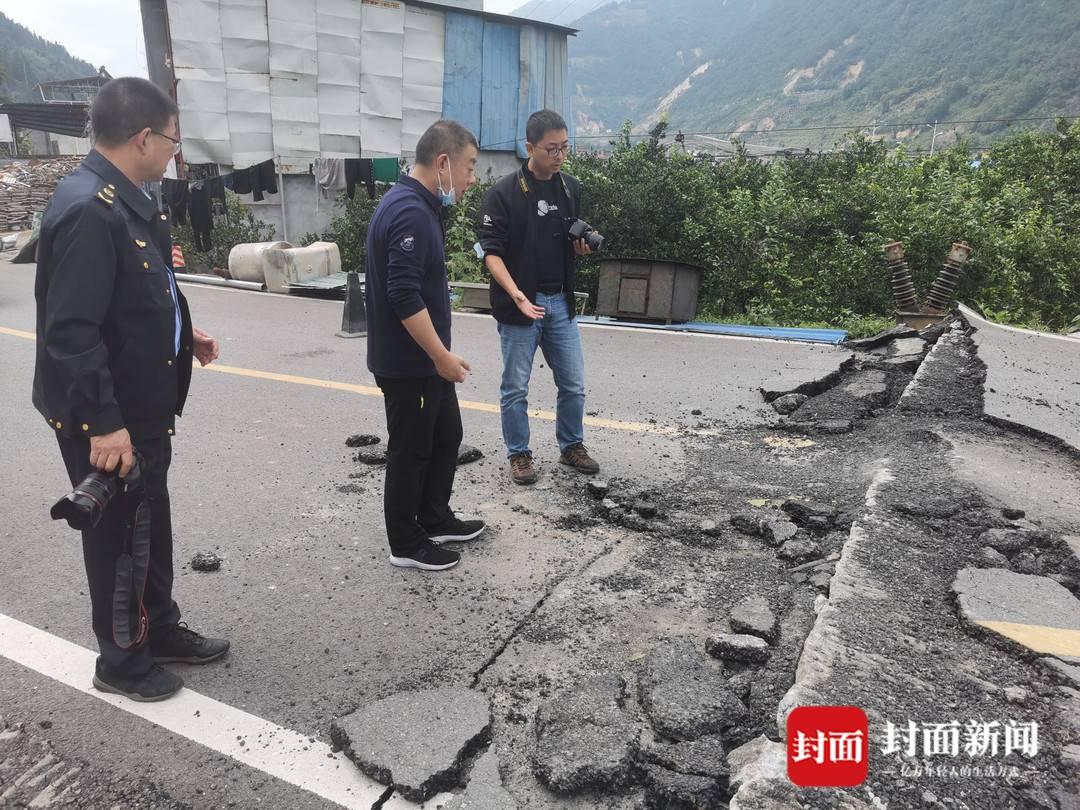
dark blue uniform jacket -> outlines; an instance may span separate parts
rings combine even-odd
[[[150,198],[98,152],[91,152],[79,168],[60,183],[45,213],[40,233],[35,294],[37,305],[37,350],[32,402],[53,429],[63,435],[102,435],[126,427],[135,439],[173,434],[188,393],[192,367],[192,326],[187,304],[172,278],[170,223]],[[177,314],[180,318],[179,348],[177,352]]]

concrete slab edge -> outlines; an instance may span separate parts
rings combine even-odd
[[[840,647],[835,640],[839,635],[838,619],[842,612],[851,609],[854,602],[868,594],[867,573],[857,561],[859,547],[867,542],[869,526],[881,489],[894,480],[889,459],[881,459],[865,498],[865,512],[852,526],[831,582],[829,599],[822,607],[804,644],[796,670],[795,682],[780,701],[777,711],[777,726],[782,740],[786,739],[786,719],[793,709],[802,705],[820,705],[823,701],[818,687],[827,679]],[[786,746],[783,741],[762,750],[754,767],[748,771],[754,775],[739,787],[728,806],[732,810],[757,806],[752,796],[762,791],[762,783],[776,780],[790,786],[786,771],[786,756],[780,756],[777,749]]]

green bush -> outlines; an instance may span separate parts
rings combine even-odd
[[[368,226],[381,198],[382,191],[387,188],[379,183],[375,199],[370,199],[361,186],[351,200],[343,194],[338,200],[341,210],[333,219],[323,234],[310,233],[301,238],[300,245],[305,246],[317,241],[325,241],[334,242],[338,245],[344,271],[364,272],[366,253],[366,242]]]
[[[709,318],[785,324],[819,323],[862,330],[891,316],[893,307],[881,245],[897,239],[904,242],[921,297],[925,296],[953,241],[966,240],[974,249],[958,294],[996,318],[1040,328],[1064,329],[1080,311],[1080,120],[1053,133],[1027,132],[1002,140],[976,168],[964,143],[931,156],[911,156],[855,134],[833,153],[795,155],[763,163],[740,151],[732,159],[719,161],[664,147],[665,124],[658,125],[647,140],[633,144],[626,130],[607,155],[577,153],[568,167],[584,184],[583,216],[607,237],[604,255],[676,260],[705,268],[700,311]],[[584,282],[595,293],[597,259],[584,263]]]

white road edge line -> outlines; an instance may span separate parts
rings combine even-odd
[[[843,345],[804,340],[704,333],[656,329],[635,329],[626,326],[610,325],[593,321],[586,315],[579,319],[580,327],[599,330],[620,331],[632,336],[639,337],[644,334],[651,334],[701,339],[726,340],[777,343],[785,343],[843,349]],[[343,301],[286,295],[195,282],[177,281],[185,288],[260,296],[265,297],[270,296],[277,299],[342,305]],[[453,317],[492,319],[491,314],[458,312],[452,312]]]
[[[963,317],[972,325],[979,327],[988,327],[1023,335],[1069,342],[1071,344],[1075,344],[1077,339],[1069,335],[1041,332],[1008,325],[995,323],[984,318],[964,304],[960,304],[958,308]]]
[[[170,699],[157,703],[140,703],[93,689],[91,679],[97,655],[92,651],[0,613],[0,655],[22,666],[246,765],[346,808],[369,810],[386,791],[386,787],[366,777],[344,754],[332,752],[329,746],[293,730],[282,727],[186,688]],[[382,806],[387,810],[404,810],[421,807],[396,795]],[[450,799],[448,793],[426,802],[424,807],[436,807]]]

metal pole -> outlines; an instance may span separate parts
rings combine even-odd
[[[288,228],[286,208],[284,174],[281,170],[279,157],[278,175],[279,181],[280,205],[282,220],[282,240],[288,243]]]
[[[934,123],[934,129],[930,153],[930,156],[933,156],[937,137],[938,133],[938,123],[936,120]]]

